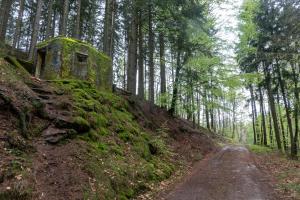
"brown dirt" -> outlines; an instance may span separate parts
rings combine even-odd
[[[83,195],[84,193],[83,188],[87,187],[89,182],[89,178],[88,173],[84,172],[83,165],[84,155],[82,154],[82,150],[84,145],[82,142],[76,141],[71,141],[65,145],[55,146],[47,144],[43,141],[37,141],[35,142],[37,150],[36,154],[34,156],[32,171],[35,186],[34,199],[45,200],[76,200],[83,199]]]
[[[164,194],[157,199],[178,200],[256,200],[272,200],[281,199],[276,196],[275,190],[269,183],[271,178],[256,167],[253,157],[245,147],[227,146],[216,154],[207,158],[195,165],[190,175],[184,178],[185,179],[166,194]]]

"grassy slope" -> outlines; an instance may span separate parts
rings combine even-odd
[[[62,80],[49,83],[41,83],[46,87],[50,87],[61,96],[65,96],[71,99],[72,114],[77,125],[85,128],[88,132],[81,132],[55,146],[40,144],[36,141],[42,140],[41,135],[43,124],[47,124],[47,120],[41,118],[41,108],[38,96],[28,86],[33,81],[30,77],[18,63],[12,65],[7,63],[4,59],[0,58],[0,78],[2,82],[1,89],[6,91],[4,95],[11,97],[11,101],[25,111],[29,117],[25,119],[27,124],[29,139],[24,138],[18,122],[5,127],[0,126],[0,137],[4,138],[0,143],[5,149],[0,154],[5,158],[1,164],[0,179],[0,199],[28,199],[39,196],[39,187],[44,187],[45,191],[51,193],[51,197],[58,199],[65,195],[63,191],[68,191],[68,185],[64,183],[60,176],[68,176],[74,180],[72,187],[77,187],[78,195],[87,199],[131,199],[148,190],[169,177],[182,166],[189,162],[197,160],[200,156],[214,149],[213,144],[210,139],[191,128],[189,124],[178,119],[169,118],[166,114],[161,123],[157,123],[154,119],[143,116],[143,108],[139,108],[138,116],[133,111],[135,107],[130,100],[111,93],[101,92],[88,82],[73,80]],[[67,169],[68,174],[54,174],[54,177],[61,181],[65,188],[61,188],[46,183],[39,185],[43,181],[41,177],[33,177],[33,172],[38,171],[47,178],[49,167],[47,163],[52,162],[62,169],[56,169],[61,173],[65,173],[64,160],[70,160],[67,167],[73,166],[75,170]],[[20,121],[19,117],[9,108],[4,107],[6,114],[14,116],[8,120]],[[52,149],[46,152],[58,158],[48,158],[44,151],[40,150],[42,148]],[[47,161],[39,170],[40,157]],[[141,122],[140,118],[147,118],[147,125]],[[83,178],[76,177],[76,173],[82,174]],[[8,141],[7,137],[17,141],[17,142]],[[62,156],[63,160],[59,160]]]

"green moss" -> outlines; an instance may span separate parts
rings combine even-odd
[[[97,143],[97,149],[101,151],[102,152],[108,152],[108,148],[107,144],[101,143]]]
[[[125,142],[129,142],[132,141],[132,137],[133,138],[131,134],[128,132],[122,131],[124,132],[122,132],[118,134],[119,138]]]
[[[73,126],[75,130],[79,131],[80,133],[84,133],[89,131],[90,130],[90,126],[89,122],[84,119],[81,117],[75,117],[74,120]]]
[[[110,132],[108,129],[101,127],[99,128],[98,129],[98,133],[102,136],[107,136],[111,133]]]
[[[30,80],[31,75],[29,73],[19,62],[15,57],[10,56],[6,56],[5,59],[12,65],[13,65],[18,73],[16,74],[20,74],[23,77],[28,79],[26,80]]]
[[[105,197],[105,199],[132,199],[142,192],[149,189],[146,184],[156,183],[167,178],[174,172],[174,168],[170,163],[169,151],[162,138],[149,134],[142,129],[128,110],[128,102],[124,99],[109,92],[98,91],[95,87],[86,81],[66,80],[58,80],[53,82],[61,90],[68,94],[72,95],[75,106],[74,112],[83,118],[87,120],[90,125],[91,129],[86,135],[82,135],[80,138],[86,141],[90,148],[89,152],[87,156],[89,160],[86,164],[85,168],[94,177],[97,182],[96,192],[91,194],[87,191],[87,198],[92,199],[98,194]],[[155,149],[156,153],[151,152],[150,146]]]

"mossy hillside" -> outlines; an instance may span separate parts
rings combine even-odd
[[[85,195],[87,199],[113,199],[117,197],[117,199],[131,199],[143,191],[148,190],[151,185],[167,178],[173,173],[174,169],[171,159],[171,154],[162,138],[144,131],[135,120],[133,115],[128,112],[128,102],[124,99],[108,92],[99,91],[90,83],[85,81],[69,80],[61,80],[53,82],[59,87],[70,93],[73,97],[74,105],[77,115],[88,122],[92,129],[86,134],[79,136],[79,138],[85,141],[89,144],[89,148],[86,153],[88,160],[85,167],[93,178],[93,185],[92,189],[87,189]]]
[[[56,46],[62,49],[62,65],[61,74],[57,74],[56,72],[51,71],[51,67],[46,67],[46,74],[49,79],[68,78],[75,78],[77,77],[72,77],[71,72],[71,68],[73,60],[73,56],[75,52],[82,52],[88,54],[88,76],[87,81],[91,82],[96,84],[100,89],[111,90],[112,80],[111,81],[112,68],[111,59],[104,54],[98,51],[91,45],[82,41],[64,37],[56,37],[38,44],[37,47],[39,49],[52,45]],[[47,55],[48,62],[45,63],[51,63],[51,59],[52,59],[51,55]]]

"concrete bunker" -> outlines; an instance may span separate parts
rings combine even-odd
[[[35,77],[47,80],[64,79],[79,79],[88,81],[93,83],[99,88],[107,90],[112,90],[112,68],[111,59],[102,53],[98,51],[93,47],[87,43],[74,39],[61,37],[57,37],[43,42],[37,45],[37,48],[35,64],[36,68],[35,73]]]

